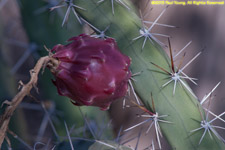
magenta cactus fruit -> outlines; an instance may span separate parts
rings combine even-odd
[[[59,95],[66,96],[70,98],[73,104],[79,106],[83,105],[100,107],[103,110],[107,110],[112,102],[117,99],[125,96],[128,88],[128,81],[131,76],[131,73],[129,69],[130,62],[130,58],[122,54],[119,50],[114,39],[109,38],[107,39],[99,39],[91,37],[87,35],[82,34],[82,35],[70,39],[71,43],[67,45],[56,45],[52,50],[54,53],[53,58],[55,58],[60,62],[53,73],[56,79],[55,79],[54,83],[57,88]]]

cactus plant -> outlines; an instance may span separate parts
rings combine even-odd
[[[69,11],[72,10],[77,18],[77,23],[83,23],[88,25],[95,31],[101,34],[94,37],[99,38],[106,38],[111,37],[115,39],[121,52],[131,58],[131,63],[130,68],[133,74],[140,72],[139,75],[134,76],[128,81],[138,103],[132,102],[138,107],[148,114],[139,116],[144,117],[151,118],[124,131],[127,131],[139,125],[149,121],[153,121],[150,125],[147,131],[148,132],[154,123],[159,147],[161,150],[160,135],[164,136],[173,149],[180,150],[187,150],[191,149],[202,150],[214,150],[225,149],[224,140],[215,130],[218,127],[211,124],[217,119],[221,119],[220,117],[225,114],[223,113],[211,120],[208,120],[208,114],[214,114],[201,105],[210,96],[208,95],[200,104],[197,98],[184,79],[188,79],[194,83],[193,78],[188,77],[183,71],[195,58],[199,56],[201,52],[196,55],[193,59],[181,68],[180,66],[176,67],[173,60],[172,50],[170,48],[170,56],[169,58],[162,47],[165,43],[162,43],[151,34],[152,27],[156,24],[160,17],[165,11],[167,6],[153,23],[151,27],[147,29],[141,24],[140,18],[136,15],[134,6],[127,0],[92,0],[88,1],[82,0],[63,0],[68,8],[62,24],[63,25],[68,21]],[[104,149],[110,148],[104,143],[117,146],[117,144],[109,141],[105,142],[96,142],[88,148],[91,150],[103,148]],[[95,103],[95,106],[105,107],[106,106]],[[139,99],[141,100],[144,106],[139,105]],[[131,149],[122,146],[118,149]],[[61,59],[59,57],[56,52],[55,58]],[[127,81],[130,74],[124,79]],[[77,97],[69,96],[71,98],[78,99]],[[56,83],[58,89],[62,88]],[[55,6],[54,9],[62,6]],[[126,88],[123,88],[123,95]],[[64,96],[69,94],[60,94]]]
[[[134,41],[132,40],[139,35],[139,31],[141,27],[141,23],[132,6],[129,1],[125,1],[131,10],[125,9],[119,5],[114,6],[115,14],[109,11],[111,6],[109,0],[99,5],[97,0],[91,0],[90,2],[80,1],[76,1],[77,5],[85,7],[86,11],[79,11],[79,13],[83,18],[96,27],[101,29],[110,24],[110,27],[106,35],[115,38],[122,52],[132,58],[131,68],[132,72],[138,72],[143,71],[140,75],[135,77],[134,87],[137,94],[140,98],[147,109],[152,110],[152,106],[150,93],[152,92],[154,99],[155,107],[160,114],[169,116],[165,119],[173,123],[171,124],[166,124],[160,123],[160,126],[164,135],[173,148],[185,150],[192,149],[224,149],[224,143],[216,138],[211,139],[209,134],[207,134],[201,144],[198,144],[200,137],[201,139],[202,132],[200,131],[190,135],[190,131],[199,127],[201,120],[201,116],[199,112],[199,106],[202,112],[202,108],[197,99],[187,92],[188,91],[181,86],[177,85],[175,94],[173,94],[173,86],[170,84],[162,89],[161,86],[166,82],[163,80],[169,76],[162,73],[157,72],[157,69],[149,62],[153,62],[159,66],[163,67],[166,70],[170,71],[170,62],[163,49],[152,39],[153,42],[146,42],[141,53],[142,40]]]

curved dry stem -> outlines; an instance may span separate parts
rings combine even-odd
[[[54,58],[48,56],[42,57],[38,60],[38,61],[35,66],[30,72],[31,77],[29,82],[27,84],[23,84],[20,80],[20,83],[22,87],[20,91],[17,94],[12,100],[13,101],[7,103],[8,105],[0,118],[0,150],[3,142],[6,137],[6,133],[8,130],[8,125],[10,121],[11,117],[18,106],[21,103],[25,96],[31,95],[30,94],[30,92],[32,88],[36,88],[36,86],[38,79],[38,75],[42,68],[43,68],[49,64],[55,64],[57,60],[54,59]],[[5,104],[4,102],[3,104]]]

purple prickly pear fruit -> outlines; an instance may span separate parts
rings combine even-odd
[[[56,79],[53,82],[57,88],[59,95],[66,96],[70,98],[73,104],[79,106],[83,105],[90,106],[95,106],[99,107],[103,110],[107,110],[112,102],[117,99],[125,96],[128,88],[128,81],[131,76],[131,73],[129,69],[130,62],[130,58],[122,54],[119,50],[114,39],[99,39],[91,37],[87,35],[82,34],[82,35],[70,39],[71,43],[67,45],[56,45],[52,50],[54,53],[53,58],[55,58],[60,62],[53,73]]]

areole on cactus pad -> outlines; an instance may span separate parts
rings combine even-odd
[[[119,50],[114,39],[109,38],[107,39],[100,39],[94,38],[84,34],[82,34],[77,37],[70,38],[71,43],[64,45],[58,44],[50,51],[54,52],[52,57],[57,59],[59,63],[52,72],[56,78],[53,82],[57,88],[59,95],[66,96],[71,99],[73,104],[79,106],[83,105],[90,106],[95,106],[99,107],[103,110],[107,110],[112,102],[117,99],[125,96],[128,88],[128,81],[131,76],[131,73],[129,69],[130,63],[130,58],[122,54]]]

